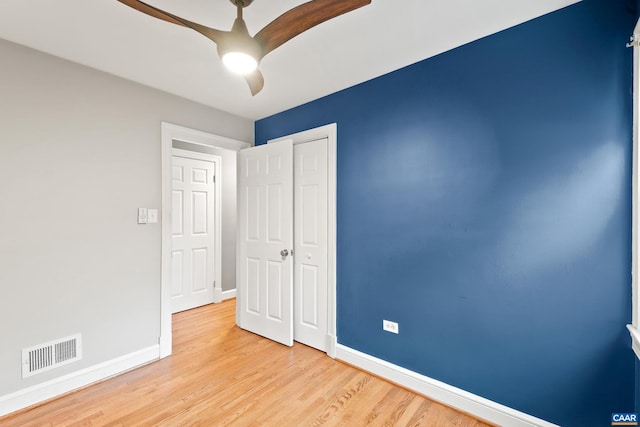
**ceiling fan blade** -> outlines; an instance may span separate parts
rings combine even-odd
[[[254,38],[261,44],[264,56],[291,39],[305,31],[315,26],[328,20],[367,5],[371,3],[371,0],[313,0],[300,5],[284,13],[270,23],[256,34]]]
[[[216,43],[219,43],[222,38],[229,32],[219,30],[201,25],[185,19],[150,5],[138,0],[116,0],[139,11],[156,18],[175,24],[190,28],[200,33]]]
[[[254,96],[261,91],[264,85],[264,79],[262,73],[257,69],[249,74],[243,75],[249,86],[252,96]]]
[[[172,23],[177,25],[186,26],[178,20],[177,20],[175,16],[167,12],[161,10],[145,3],[141,1],[135,0],[116,0],[130,7],[146,14],[153,17]]]

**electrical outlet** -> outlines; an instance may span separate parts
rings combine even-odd
[[[393,333],[398,334],[399,332],[399,327],[398,323],[386,320],[383,320],[383,330]]]

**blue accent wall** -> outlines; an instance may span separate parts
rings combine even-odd
[[[572,6],[343,91],[256,122],[256,140],[259,145],[266,140],[334,122],[338,123],[338,339],[340,343],[524,412],[564,426],[601,426],[610,424],[611,413],[634,410],[635,362],[625,325],[631,321],[631,258],[632,50],[624,48],[637,17],[636,1],[587,0]],[[399,336],[381,331],[382,318],[399,322]]]

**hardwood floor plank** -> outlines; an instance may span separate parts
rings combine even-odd
[[[235,300],[208,306],[173,315],[174,354],[170,357],[56,399],[39,406],[0,418],[2,427],[83,426],[240,426],[245,427],[330,426],[367,426],[404,427],[433,426],[488,427],[485,423],[337,361],[314,349],[297,343],[289,348],[235,327]]]

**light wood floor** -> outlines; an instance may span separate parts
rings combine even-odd
[[[41,405],[0,419],[2,427],[19,426],[249,426],[455,426],[484,427],[488,425],[330,358],[323,353],[300,344],[287,348],[234,326],[235,301],[221,303],[173,315],[174,354],[170,357]]]

